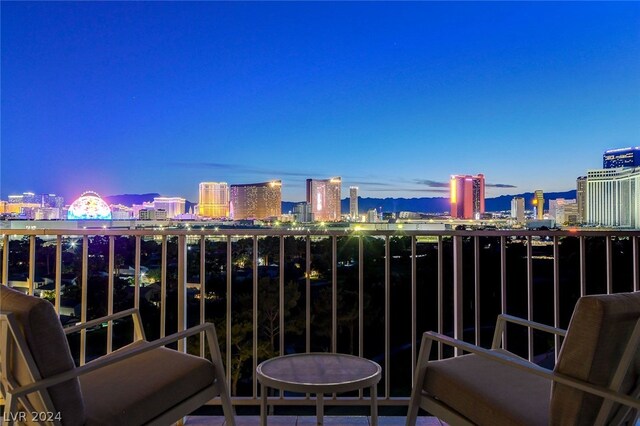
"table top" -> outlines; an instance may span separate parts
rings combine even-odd
[[[370,360],[351,355],[332,353],[301,353],[272,358],[261,363],[257,368],[257,377],[261,384],[274,388],[293,391],[315,393],[320,392],[329,393],[350,391],[372,386],[379,382],[381,377],[381,366]]]

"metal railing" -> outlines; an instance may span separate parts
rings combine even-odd
[[[106,314],[114,314],[116,267],[132,262],[134,270],[130,284],[120,291],[132,290],[132,306],[140,308],[145,279],[140,271],[153,255],[142,251],[143,243],[154,240],[159,247],[159,302],[159,337],[169,333],[168,328],[187,329],[189,312],[201,323],[212,318],[206,303],[213,303],[219,336],[223,336],[226,374],[230,387],[237,368],[253,372],[262,356],[261,314],[268,297],[260,294],[260,268],[271,264],[263,258],[270,257],[277,273],[269,282],[277,283],[277,324],[270,331],[276,356],[297,350],[317,351],[317,340],[326,339],[325,351],[343,351],[346,340],[356,355],[377,358],[384,368],[378,396],[382,405],[407,405],[420,337],[427,328],[478,344],[489,345],[492,323],[485,318],[501,313],[521,315],[530,320],[539,320],[541,315],[556,327],[565,327],[577,298],[593,292],[640,291],[640,254],[638,250],[639,231],[527,231],[505,230],[467,231],[363,231],[326,230],[296,231],[275,229],[131,230],[82,230],[3,230],[0,236],[2,284],[16,283],[16,270],[26,274],[26,290],[34,295],[44,244],[55,253],[53,281],[52,304],[61,313],[64,264],[75,261],[80,303],[76,318],[87,322],[91,258],[104,260],[105,254],[90,253],[90,244],[97,236],[106,241]],[[527,352],[522,354],[533,362],[541,353],[556,359],[561,340],[541,344],[530,329],[525,338],[509,328],[503,343]],[[241,353],[231,345],[239,315],[250,310],[250,320],[246,325],[251,342],[241,342],[247,361],[240,367],[233,367]],[[244,390],[233,395],[234,404],[260,404],[255,373],[244,378]],[[207,291],[211,259],[217,258],[218,278],[224,281],[224,292],[210,296]],[[285,318],[291,309],[296,309],[301,323],[297,348],[285,336],[295,321]],[[369,404],[362,391],[355,395],[335,397],[328,404]],[[123,239],[133,244],[133,259],[117,260],[116,242]],[[300,293],[294,307],[288,305],[287,269],[297,270],[292,288]],[[279,396],[274,403],[289,404],[308,403],[309,396]],[[82,330],[79,345],[79,364],[87,361],[87,332]],[[106,352],[113,351],[114,323],[106,325]],[[169,298],[174,290],[177,301],[175,313],[169,312]],[[246,290],[248,270],[237,265],[251,265],[250,290]],[[203,335],[194,348],[204,356]],[[453,355],[438,345],[437,356],[444,357]],[[241,287],[251,301],[237,299]],[[261,257],[261,249],[269,242],[271,251]],[[188,351],[188,342],[181,341],[177,350]],[[318,255],[330,263],[319,267]],[[345,320],[339,313],[344,309],[351,309]],[[169,270],[176,284],[168,285]],[[247,252],[237,253],[240,241]],[[323,312],[318,306],[325,302],[329,305]],[[314,331],[320,324],[330,330]],[[79,254],[69,248],[81,245]],[[399,336],[410,336],[398,344]],[[351,339],[345,337],[350,326]],[[192,314],[197,302],[197,315]]]

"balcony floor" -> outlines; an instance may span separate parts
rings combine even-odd
[[[268,416],[268,426],[316,426],[316,416]],[[324,424],[328,426],[370,426],[370,420],[368,416],[324,416]],[[225,426],[224,417],[220,416],[187,416],[185,426]],[[405,426],[406,417],[400,416],[379,416],[378,426]],[[236,422],[237,426],[259,426],[260,422],[260,416],[236,416]],[[418,417],[417,426],[441,426],[445,424],[434,417],[428,417],[423,416]]]

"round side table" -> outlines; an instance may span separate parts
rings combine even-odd
[[[381,367],[375,362],[352,355],[332,353],[306,353],[289,355],[273,358],[265,361],[257,366],[257,378],[261,385],[261,426],[267,426],[267,387],[288,391],[317,394],[317,425],[323,425],[323,394],[353,391],[369,387],[371,394],[371,426],[377,426],[377,395],[376,386],[381,377]]]

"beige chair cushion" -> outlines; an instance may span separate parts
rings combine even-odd
[[[22,328],[24,336],[30,352],[42,378],[46,378],[75,368],[67,340],[58,317],[51,303],[46,300],[26,295],[0,284],[0,308],[4,311],[12,312]],[[78,380],[73,379],[52,387],[48,391],[55,411],[60,411],[63,425],[82,425],[85,419],[83,400]],[[23,371],[12,371],[20,384],[25,384],[28,376],[25,365],[18,362],[15,367]],[[34,404],[33,398],[29,398],[30,402]]]
[[[640,317],[640,292],[609,295],[586,296],[579,299],[570,322],[567,335],[563,343],[555,371],[559,373],[602,386],[608,386],[621,357],[633,328]],[[552,392],[551,415],[552,424],[591,424],[595,419],[602,403],[602,399],[564,385],[554,384]],[[638,350],[621,390],[626,393],[638,384],[640,376],[640,350]]]
[[[478,425],[547,425],[548,418],[551,381],[473,354],[437,361],[428,362],[423,391],[429,395],[438,395],[438,400]]]
[[[86,407],[87,425],[139,425],[148,422],[172,407],[211,385],[214,381],[214,367],[211,361],[162,347],[150,351],[96,370],[80,377]],[[149,344],[145,342],[137,342],[115,352],[127,351],[136,346]]]

